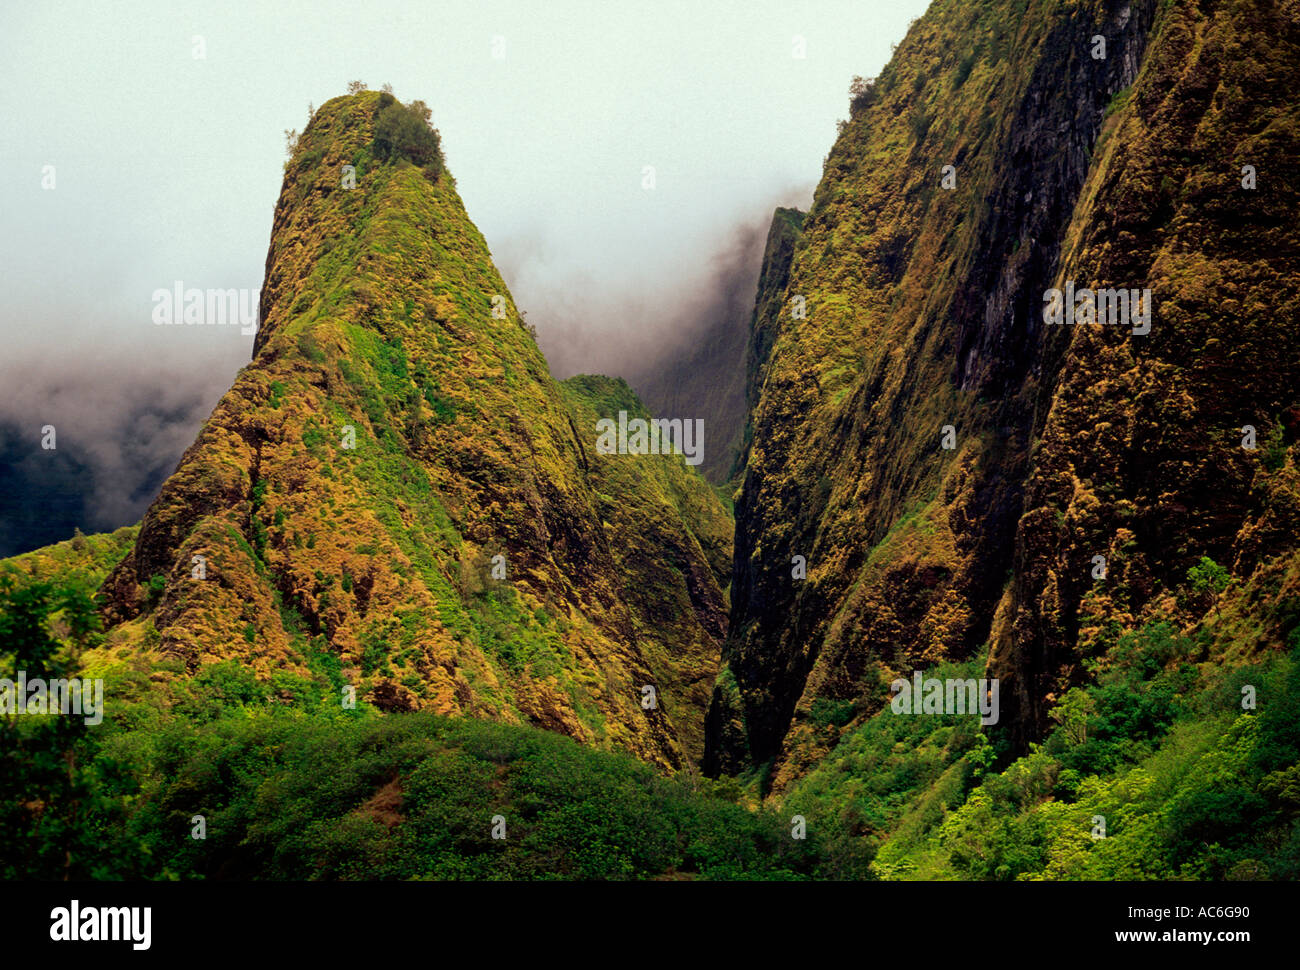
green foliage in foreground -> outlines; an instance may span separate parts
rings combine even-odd
[[[0,719],[0,879],[268,878],[277,879],[796,879],[819,874],[817,840],[793,840],[788,823],[767,811],[752,812],[712,794],[713,783],[681,775],[669,780],[629,755],[593,750],[557,734],[532,728],[421,713],[380,715],[365,705],[344,711],[326,670],[310,679],[281,672],[265,683],[235,662],[216,663],[186,677],[179,662],[137,660],[79,672],[105,678],[106,717],[93,727],[79,717],[26,715]],[[72,676],[77,657],[100,642],[82,581],[67,586],[6,570],[0,572],[0,618],[4,619],[0,675]],[[494,815],[505,818],[505,839],[492,839]],[[194,816],[204,816],[206,839],[193,839]]]
[[[623,879],[679,874],[718,878],[794,878],[812,871],[815,859],[807,843],[794,841],[778,819],[692,792],[687,781],[667,781],[630,757],[593,751],[557,734],[469,719],[446,719],[423,714],[354,718],[259,716],[223,719],[201,726],[179,721],[159,730],[119,734],[99,752],[94,768],[119,812],[101,817],[105,837],[139,849],[131,859],[117,851],[113,876],[299,879]],[[206,816],[207,840],[191,839],[191,817]],[[492,839],[493,816],[504,817],[506,839]]]
[[[104,660],[91,595],[108,563],[94,544],[55,548],[67,570],[36,560],[0,567],[0,676],[103,676],[107,711],[102,725],[64,716],[0,716],[0,878],[555,879],[783,879],[822,878],[963,879],[1300,879],[1300,631],[1291,635],[1289,647],[1232,669],[1211,662],[1223,649],[1207,634],[1185,635],[1167,621],[1116,634],[1088,666],[1090,682],[1063,693],[1053,710],[1054,732],[1022,758],[1010,759],[972,717],[879,714],[856,726],[784,799],[780,811],[750,811],[719,795],[740,793],[734,780],[667,779],[628,755],[594,750],[550,732],[471,719],[340,709],[337,658],[313,655],[311,677],[278,671],[267,682],[235,662],[214,663],[189,676],[179,660]],[[929,672],[941,677],[979,677],[979,660]],[[814,713],[827,731],[852,713],[829,705]],[[806,818],[807,840],[791,839],[793,814]],[[493,816],[505,818],[506,839],[492,839]],[[193,839],[194,816],[204,816],[207,838]]]
[[[874,875],[889,879],[1287,879],[1300,879],[1300,634],[1292,634],[1289,655],[1279,652],[1248,666],[1227,670],[1207,661],[1215,652],[1204,635],[1184,636],[1168,623],[1158,621],[1120,636],[1103,657],[1091,662],[1092,682],[1064,693],[1054,710],[1055,731],[1027,754],[990,773],[996,747],[981,732],[975,718],[896,716],[887,709],[845,736],[835,751],[790,792],[784,807],[806,814],[833,858],[868,858]],[[935,670],[939,676],[977,676],[973,667]]]

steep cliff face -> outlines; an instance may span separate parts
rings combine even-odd
[[[1300,4],[1224,2],[1165,5],[1136,82],[1115,104],[1072,218],[1053,283],[1150,289],[1153,310],[1149,335],[1134,335],[1120,327],[1062,326],[1045,335],[1052,393],[1039,395],[1032,459],[1016,541],[1014,577],[994,631],[990,669],[1009,686],[1004,703],[1020,745],[1042,733],[1051,697],[1085,678],[1084,662],[1103,653],[1123,630],[1169,614],[1196,623],[1206,608],[1185,582],[1190,568],[1208,556],[1252,592],[1252,622],[1231,633],[1237,656],[1280,648],[1296,621],[1295,610],[1274,610],[1296,594],[1287,565],[1295,552],[1300,494],[1289,452],[1300,426],[1300,344],[1294,331],[1300,316],[1300,176],[1294,163],[1300,143]]]
[[[1295,146],[1294,104],[1275,92],[1294,82],[1295,7],[1252,3],[1057,2],[977,4],[940,0],[913,27],[882,75],[858,93],[802,229],[757,406],[737,517],[731,629],[710,713],[709,771],[775,760],[774,785],[783,789],[834,745],[842,728],[880,710],[898,673],[977,655],[992,640],[992,671],[1010,682],[1002,720],[1021,745],[1042,729],[1047,695],[1080,675],[1081,630],[1133,617],[1174,586],[1201,554],[1225,558],[1245,577],[1261,559],[1261,531],[1279,542],[1278,512],[1263,513],[1258,453],[1240,449],[1241,424],[1271,429],[1293,396],[1295,351],[1282,322],[1294,320],[1295,175],[1280,162]],[[1053,326],[1044,322],[1044,292],[1066,282],[1154,290],[1151,334],[1133,335],[1125,327]],[[1096,553],[1120,562],[1085,605]],[[1252,161],[1270,181],[1243,195],[1241,166]],[[1243,54],[1267,36],[1268,58]]]
[[[289,162],[274,221],[254,354],[144,518],[134,549],[106,580],[111,646],[124,650],[151,647],[195,666],[221,658],[237,658],[263,673],[320,666],[385,710],[422,709],[534,723],[591,743],[622,747],[651,762],[674,767],[701,751],[702,698],[713,676],[723,626],[731,521],[711,490],[678,456],[596,454],[592,386],[563,388],[553,380],[446,171],[380,156],[374,125],[392,96],[367,92],[330,101],[316,113]],[[651,558],[638,539],[649,529],[674,536],[671,558]],[[642,707],[645,685],[655,686],[657,705]]]
[[[741,445],[733,474],[740,477],[747,462],[753,435],[753,416],[757,409],[773,345],[782,325],[785,294],[796,245],[800,239],[805,213],[797,209],[778,207],[775,212],[766,238],[745,354],[745,374],[744,393],[747,415]]]

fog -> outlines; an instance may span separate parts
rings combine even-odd
[[[657,356],[688,351],[719,303],[737,303],[717,267],[734,264],[737,235],[765,225],[776,205],[808,206],[854,74],[876,75],[926,2],[618,3],[520,2],[246,4],[141,3],[5,5],[0,11],[0,154],[7,180],[0,235],[5,285],[0,301],[0,423],[6,463],[0,555],[81,529],[104,529],[135,521],[251,351],[252,339],[234,327],[154,327],[151,294],[180,280],[200,288],[260,288],[284,156],[284,130],[304,127],[309,112],[357,79],[430,104],[459,191],[559,377],[582,371],[644,376]],[[41,426],[57,426],[60,456],[39,455]]]

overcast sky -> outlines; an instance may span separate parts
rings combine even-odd
[[[846,105],[851,76],[877,74],[926,0],[784,0],[780,2],[511,0],[446,3],[19,3],[0,0],[0,150],[6,186],[0,209],[0,257],[5,283],[0,302],[0,422],[88,421],[91,402],[105,424],[118,384],[162,388],[173,411],[192,396],[201,420],[250,355],[252,338],[235,327],[154,327],[151,294],[177,280],[202,288],[260,288],[284,154],[284,129],[304,127],[309,106],[341,94],[352,78],[427,102],[469,214],[484,234],[519,307],[527,312],[559,377],[580,370],[618,370],[619,354],[642,354],[683,327],[678,298],[710,278],[710,266],[743,226],[768,219],[775,204],[807,206]],[[654,191],[641,187],[646,165],[657,171]],[[41,187],[51,165],[55,188]]]

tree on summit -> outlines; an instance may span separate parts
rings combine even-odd
[[[429,174],[434,177],[439,173],[442,162],[439,133],[431,125],[431,109],[422,101],[416,100],[405,106],[395,100],[380,111],[375,127],[373,146],[375,157],[389,162],[403,156],[424,169]]]

